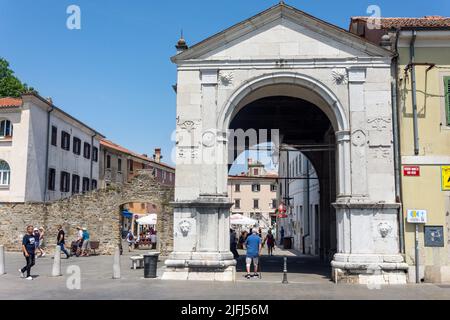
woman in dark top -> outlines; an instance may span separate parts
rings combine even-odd
[[[35,242],[35,237],[33,233],[33,225],[32,227],[31,225],[27,227],[27,234],[23,237],[22,244],[22,251],[26,260],[26,266],[19,270],[21,278],[25,278],[24,272],[25,273],[26,271],[26,279],[29,280],[33,280],[30,273],[31,271],[31,267],[35,265],[35,249],[36,251]]]

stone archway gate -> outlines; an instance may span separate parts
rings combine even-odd
[[[158,215],[158,250],[164,255],[171,253],[173,246],[173,211],[169,204],[173,199],[173,188],[160,185],[154,178],[149,170],[141,170],[131,182],[121,185],[115,185],[85,194],[76,196],[46,204],[38,203],[32,203],[2,204],[0,208],[0,244],[4,245],[8,251],[19,251],[22,237],[28,224],[46,229],[46,246],[51,249],[55,243],[58,225],[61,224],[66,232],[67,244],[76,237],[76,226],[86,227],[90,231],[91,241],[100,241],[99,254],[112,254],[121,242],[120,233],[120,224],[121,206],[126,203],[135,202],[154,203],[161,211]]]

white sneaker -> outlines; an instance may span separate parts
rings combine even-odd
[[[27,277],[26,280],[32,280],[34,279],[30,276],[31,277]]]
[[[25,278],[25,276],[21,269],[18,270],[20,274],[20,278]]]
[[[45,257],[46,255],[46,253],[43,253],[41,256],[41,257]]]

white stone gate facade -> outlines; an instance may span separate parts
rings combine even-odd
[[[178,67],[177,94],[177,168],[174,210],[174,251],[166,264],[164,279],[234,281],[235,263],[229,249],[229,218],[231,205],[227,199],[227,186],[229,151],[227,131],[233,118],[248,104],[265,97],[280,96],[300,98],[317,106],[330,120],[336,140],[336,201],[333,205],[336,211],[337,252],[332,263],[333,277],[338,281],[396,283],[406,282],[404,258],[400,255],[398,217],[400,206],[395,199],[394,156],[391,109],[391,52],[371,44],[352,34],[284,4],[279,4],[188,49],[179,43],[179,52],[172,60]]]

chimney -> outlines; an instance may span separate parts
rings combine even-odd
[[[53,101],[51,97],[47,97],[46,101],[47,100],[51,105],[53,105]]]
[[[161,153],[161,148],[155,148],[155,152],[153,156],[155,162],[160,163],[162,158]]]

